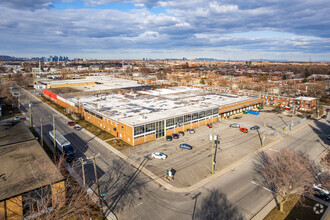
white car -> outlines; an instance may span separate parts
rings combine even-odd
[[[80,125],[76,124],[73,128],[77,131],[81,130],[82,128]]]
[[[163,160],[167,158],[167,155],[164,154],[159,152],[154,152],[156,153],[152,153],[151,157],[154,158],[159,159],[163,159]]]
[[[14,117],[14,120],[18,120],[22,119],[18,116]]]
[[[329,195],[329,190],[328,190],[320,184],[318,184],[314,183],[313,186],[313,188],[323,192],[324,193],[328,195]]]

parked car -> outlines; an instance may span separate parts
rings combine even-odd
[[[71,121],[67,123],[69,124],[67,125],[74,126],[76,123],[72,121]]]
[[[16,116],[15,115],[14,120],[20,120],[21,119],[20,116]]]
[[[188,144],[180,144],[180,146],[178,147],[185,149],[192,150],[192,146]]]
[[[245,133],[248,133],[248,129],[246,128],[240,128],[240,132],[241,131]]]
[[[191,134],[195,133],[195,130],[193,129],[187,129],[187,131]]]
[[[330,135],[327,135],[327,139],[330,140]]]
[[[173,137],[172,139],[172,136],[166,136],[166,141],[172,141]]]
[[[317,189],[317,190],[321,191],[326,194],[329,194],[329,190],[324,187],[320,184],[318,184],[314,183],[313,185],[313,189]]]
[[[163,160],[167,158],[167,155],[164,154],[159,152],[154,152],[156,153],[152,153],[151,157],[157,159],[162,159]]]
[[[77,131],[81,130],[82,128],[80,125],[76,124],[73,128]]]
[[[179,131],[179,135],[182,136],[186,135],[185,134],[184,131]]]
[[[330,108],[328,108],[327,107],[326,112],[330,112]]]
[[[254,126],[253,126],[249,129],[252,130],[259,130],[260,128],[260,127],[256,125]]]
[[[237,123],[232,123],[234,124],[230,124],[230,127],[236,128],[240,128],[240,125]]]
[[[174,139],[179,139],[179,135],[178,134],[174,134],[172,135]]]
[[[212,124],[208,124],[206,125],[210,128],[212,128]]]
[[[324,118],[323,119],[328,117],[325,115],[324,115],[320,118]]]
[[[328,190],[320,184],[315,184],[314,182],[312,189],[313,187],[314,193],[314,195],[322,199],[322,200],[329,201],[330,199],[329,190]]]

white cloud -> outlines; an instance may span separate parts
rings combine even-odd
[[[212,12],[219,13],[223,13],[234,12],[238,10],[238,6],[236,5],[220,5],[216,2],[210,2],[209,5],[209,7]]]

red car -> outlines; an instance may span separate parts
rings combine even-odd
[[[212,124],[208,124],[206,125],[210,128],[212,128]]]
[[[240,128],[240,132],[241,131],[245,133],[248,133],[248,129],[246,128]]]
[[[67,123],[69,124],[67,125],[74,126],[76,123],[72,121],[71,121]]]

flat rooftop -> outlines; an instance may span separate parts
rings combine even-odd
[[[187,87],[173,87],[166,89],[160,89],[121,94],[114,94],[98,96],[91,96],[79,97],[79,103],[86,109],[100,114],[115,121],[120,121],[130,125],[143,124],[180,115],[186,113],[192,113],[208,109],[217,108],[249,100],[255,99],[256,97],[243,96],[222,94],[197,88]],[[68,100],[73,102],[78,103],[78,98],[68,98]]]
[[[0,147],[0,173],[1,177],[0,182],[0,201],[7,199],[46,185],[63,180],[64,178],[58,171],[53,163],[23,122],[19,122],[12,126],[8,126],[3,120],[0,123],[2,145]],[[14,134],[8,137],[3,137],[3,131]],[[31,135],[27,135],[28,131]]]
[[[0,121],[0,147],[6,145],[32,140],[35,140],[35,138],[28,128],[25,125],[22,121],[17,120],[11,119],[9,119]]]
[[[63,85],[65,85],[65,87],[71,87],[77,90],[83,91],[83,92],[104,90],[108,90],[126,88],[132,88],[141,86],[143,86],[136,81],[118,78],[114,78],[110,76],[89,76],[84,79],[62,80],[51,80],[53,81],[46,80],[44,83],[50,86]],[[76,84],[79,83],[95,83],[95,85],[89,85],[75,86],[72,84]]]

